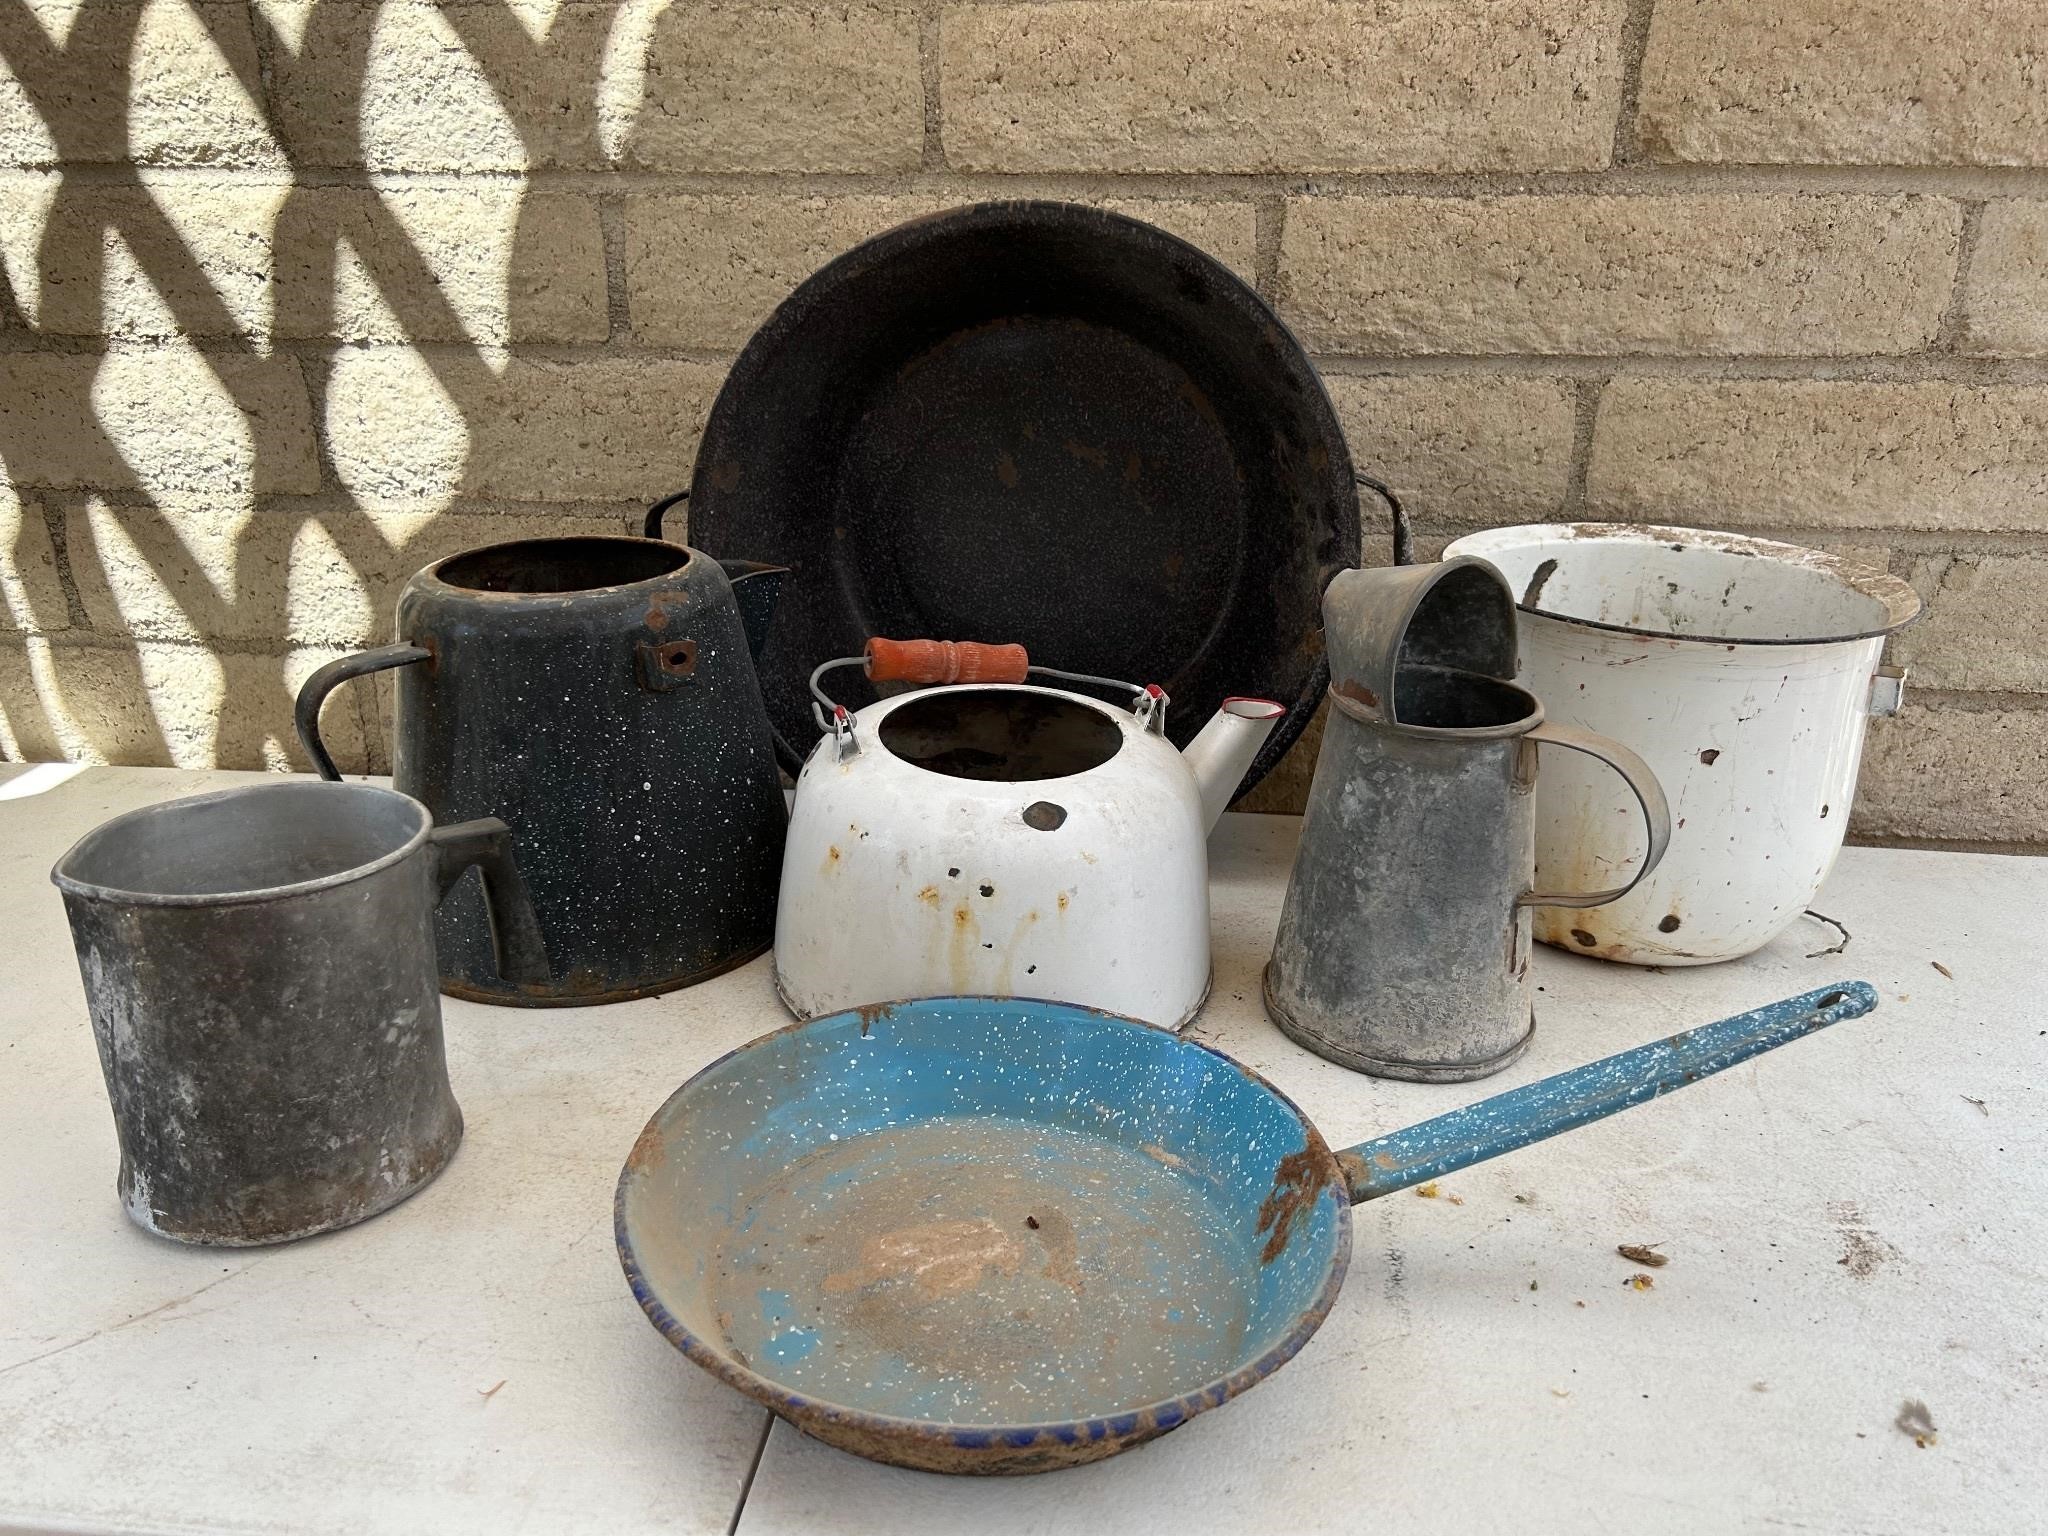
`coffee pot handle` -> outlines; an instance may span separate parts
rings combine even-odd
[[[663,524],[665,514],[673,507],[687,503],[691,492],[686,489],[665,497],[649,507],[643,522],[643,536],[649,539],[664,539]]]
[[[1668,846],[1672,830],[1668,801],[1651,767],[1638,755],[1610,737],[1545,720],[1526,734],[1526,740],[1560,746],[1586,754],[1606,764],[1622,777],[1636,798],[1648,825],[1648,847],[1644,858],[1628,882],[1612,889],[1582,893],[1527,893],[1519,898],[1519,905],[1590,909],[1619,900],[1657,868]]]
[[[341,776],[319,733],[318,719],[327,695],[342,682],[361,675],[432,659],[430,650],[403,642],[353,654],[326,664],[310,675],[301,687],[295,705],[295,727],[301,743],[322,779],[339,782]]]
[[[438,898],[444,898],[472,864],[481,871],[487,920],[498,974],[508,981],[542,983],[551,980],[550,963],[528,889],[513,854],[511,830],[501,818],[487,817],[433,829],[428,836],[436,858]]]

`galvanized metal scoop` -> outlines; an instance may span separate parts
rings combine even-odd
[[[634,1293],[655,1326],[689,1358],[814,1436],[870,1459],[948,1473],[1024,1473],[1097,1460],[1159,1435],[1255,1384],[1299,1351],[1334,1304],[1350,1256],[1350,1206],[1448,1173],[1638,1104],[1876,1006],[1871,986],[1849,981],[1645,1045],[1336,1153],[1277,1088],[1201,1043],[1083,1008],[1015,1000],[937,998],[822,1017],[761,1038],[713,1063],[678,1090],[647,1125],[621,1174],[615,1205],[617,1247]]]

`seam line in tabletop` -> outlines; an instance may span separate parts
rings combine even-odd
[[[735,1508],[726,1530],[726,1536],[736,1536],[757,1474],[761,1465],[775,1421],[775,1415],[763,1410],[760,1433],[740,1490]]]
[[[274,1255],[265,1254],[238,1269],[222,1275],[193,1290],[114,1323],[28,1356],[0,1366],[0,1377],[38,1362],[51,1358],[177,1309],[220,1286],[245,1275]]]

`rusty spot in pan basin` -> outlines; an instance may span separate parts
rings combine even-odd
[[[725,1340],[813,1399],[856,1402],[893,1374],[919,1384],[906,1390],[933,1419],[989,1416],[1024,1423],[1110,1401],[1148,1401],[1189,1379],[1191,1360],[1235,1358],[1245,1334],[1248,1294],[1233,1276],[1240,1249],[1201,1178],[1173,1175],[1133,1148],[1049,1126],[971,1116],[930,1121],[828,1144],[751,1190],[743,1219],[712,1235],[708,1281],[717,1313],[733,1318]],[[1305,1160],[1306,1199],[1312,1202],[1323,1181]]]

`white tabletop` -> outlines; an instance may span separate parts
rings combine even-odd
[[[2048,1015],[2035,982],[2048,924],[2048,860],[1849,849],[1818,905],[1855,934],[1846,955],[1804,959],[1834,936],[1809,924],[1741,963],[1661,974],[1539,951],[1539,1038],[1520,1064],[1485,1084],[1429,1087],[1357,1077],[1285,1042],[1260,1015],[1257,990],[1297,823],[1232,816],[1214,840],[1217,988],[1196,1033],[1271,1076],[1341,1145],[1661,1034],[1852,975],[1879,986],[1879,1011],[1621,1117],[1361,1210],[1352,1274],[1328,1322],[1296,1361],[1254,1391],[1151,1445],[1098,1465],[1030,1479],[949,1479],[874,1466],[802,1439],[759,1409],[681,1359],[645,1322],[621,1278],[610,1235],[611,1186],[641,1123],[675,1085],[718,1053],[783,1022],[762,962],[678,995],[597,1009],[517,1011],[446,1001],[451,1074],[469,1129],[453,1166],[413,1201],[354,1229],[270,1250],[185,1249],[133,1229],[114,1198],[115,1141],[61,906],[46,871],[72,839],[119,810],[256,776],[126,769],[0,770],[0,925],[9,958],[0,999],[0,1530],[419,1532],[448,1530],[999,1533],[1055,1531],[1717,1531],[1774,1528],[1912,1534],[2026,1529],[2048,1519],[2048,1102]],[[1639,1292],[1617,1243],[1660,1243],[1672,1260]],[[1939,1433],[1925,1449],[1893,1424],[1905,1399],[1925,1402]]]

